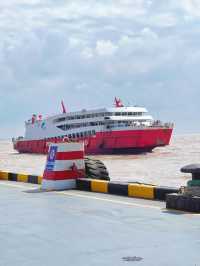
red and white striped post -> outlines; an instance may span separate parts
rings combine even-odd
[[[52,143],[50,145],[46,165],[43,176],[42,185],[42,189],[47,190],[58,190],[71,189],[76,187],[76,179],[79,178],[84,177],[85,173],[84,152],[84,143]]]

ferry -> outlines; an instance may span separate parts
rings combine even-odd
[[[114,107],[89,110],[84,109],[76,112],[67,112],[62,100],[62,113],[49,117],[43,119],[42,115],[33,115],[32,118],[25,122],[25,137],[19,137],[13,140],[14,149],[21,153],[35,153],[44,154],[48,152],[49,143],[53,143],[73,141],[80,141],[84,142],[85,150],[85,154],[132,154],[140,152],[150,152],[157,147],[169,145],[173,129],[173,123],[163,123],[158,120],[154,120],[153,118],[148,112],[146,108],[137,106],[124,106],[121,100],[115,97]]]

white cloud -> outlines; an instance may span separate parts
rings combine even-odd
[[[198,0],[184,0],[180,1],[180,6],[188,13],[193,16],[200,16],[200,1]]]
[[[176,25],[177,23],[178,25],[178,17],[172,13],[163,13],[159,14],[154,14],[150,16],[149,20],[149,24],[152,26],[162,28],[168,27],[172,27]]]
[[[77,38],[72,36],[71,38],[71,35],[68,39],[69,45],[69,47],[73,48],[80,47],[86,43],[82,40],[83,39]]]
[[[198,22],[198,17],[200,13],[200,1],[183,0],[178,2],[173,0],[165,1],[149,0],[90,0],[86,1],[78,0],[71,1],[35,0],[1,0],[0,5],[0,96],[4,99],[0,107],[2,114],[8,105],[16,108],[11,119],[16,120],[25,115],[30,113],[40,105],[43,110],[52,112],[52,103],[66,97],[72,106],[77,106],[77,98],[82,109],[86,103],[94,106],[109,103],[110,99],[104,97],[105,93],[124,94],[125,89],[127,97],[133,95],[130,84],[136,84],[137,90],[133,93],[145,100],[147,87],[153,90],[154,84],[163,83],[171,91],[181,83],[181,92],[191,89],[197,91],[199,60],[199,48],[198,41],[200,37]],[[157,86],[156,98],[164,95],[162,86]],[[186,81],[188,76],[192,85],[183,82],[183,76]],[[20,105],[14,107],[13,102]],[[165,104],[162,99],[160,105]],[[23,111],[20,106],[24,105]]]
[[[82,57],[86,59],[91,59],[92,58],[94,54],[93,55],[93,50],[91,48],[87,47],[83,49],[81,53]]]
[[[107,56],[114,55],[118,48],[118,47],[109,40],[99,40],[98,42],[97,40],[96,47],[96,51],[98,55],[103,56]]]
[[[141,34],[144,38],[155,40],[159,39],[158,38],[158,36],[154,31],[147,27],[146,27],[142,29]]]

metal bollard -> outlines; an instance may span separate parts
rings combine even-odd
[[[192,175],[192,180],[200,180],[200,164],[190,164],[192,165],[188,165],[181,168],[181,172],[186,173],[191,173]]]

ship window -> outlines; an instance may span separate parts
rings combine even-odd
[[[85,138],[87,136],[87,132],[85,130],[84,134]]]
[[[83,132],[81,132],[80,135],[80,137],[83,137]]]
[[[76,133],[76,137],[79,138],[79,133]]]
[[[122,114],[120,112],[116,112],[115,114],[116,116],[120,116]]]
[[[92,130],[92,134],[95,135],[96,133],[96,131],[94,130]]]
[[[64,118],[59,118],[54,120],[54,124],[55,123],[61,122],[66,120],[65,116]]]
[[[69,124],[65,124],[57,126],[57,128],[62,129],[64,131],[66,131],[70,129],[85,127],[94,126],[102,125],[106,124],[102,121],[93,121],[95,122],[79,123]],[[109,120],[111,118],[109,117],[105,117],[105,119]]]
[[[70,134],[67,136],[70,138],[73,136]]]
[[[73,132],[72,136],[74,139],[76,137],[74,133]]]

